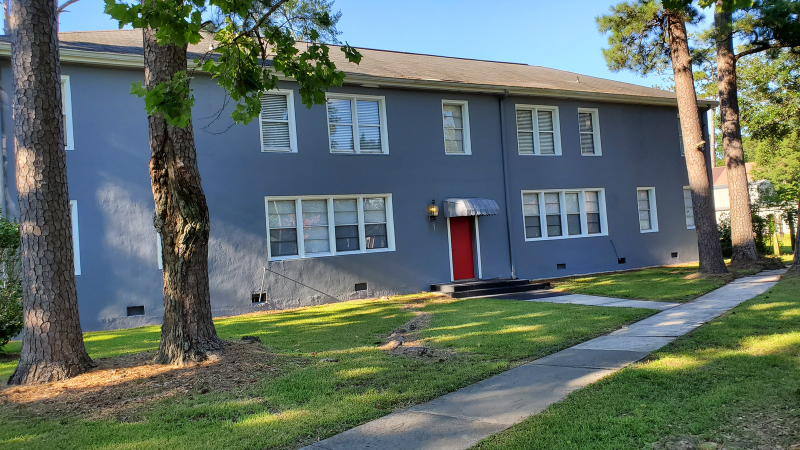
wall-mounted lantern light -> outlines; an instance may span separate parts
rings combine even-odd
[[[439,209],[438,205],[436,205],[435,199],[432,199],[431,203],[428,207],[428,211],[429,219],[433,224],[435,230],[435,221],[439,214]]]

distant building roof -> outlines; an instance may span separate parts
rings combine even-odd
[[[498,62],[359,48],[363,58],[359,65],[349,63],[339,49],[332,49],[330,55],[336,66],[347,73],[349,82],[355,82],[381,84],[402,83],[409,86],[497,92],[508,90],[513,94],[546,95],[551,96],[629,102],[633,103],[676,104],[675,92],[625,83],[542,67],[516,63]],[[106,31],[64,32],[59,34],[61,53],[64,60],[72,54],[76,62],[92,63],[85,55],[111,56],[120,54],[131,66],[142,56],[142,33],[138,30],[113,30]],[[189,47],[190,57],[198,57],[212,50],[213,38],[210,34],[199,43]],[[2,44],[8,49],[8,36],[0,36],[0,53],[8,54],[8,50],[3,51]],[[710,100],[700,100],[705,105],[717,104]]]
[[[712,168],[713,186],[728,186],[727,168],[723,166],[721,167],[716,167]],[[747,162],[745,166],[747,174],[748,182],[752,182],[753,180],[752,172],[755,167],[755,162]]]

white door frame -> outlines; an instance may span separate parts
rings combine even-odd
[[[478,279],[482,279],[482,272],[481,253],[479,224],[478,220],[479,216],[473,216],[474,221],[475,239],[474,245],[475,247],[475,252],[473,256],[477,259],[477,271]],[[455,282],[454,278],[452,254],[452,243],[450,225],[450,217],[447,217],[448,252],[448,255],[450,267],[450,280]]]

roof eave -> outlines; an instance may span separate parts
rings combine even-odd
[[[501,95],[507,92],[511,95],[564,98],[636,104],[677,106],[676,98],[651,97],[632,95],[605,93],[586,91],[537,88],[525,88],[509,86],[475,84],[450,81],[379,77],[366,74],[348,73],[345,82],[349,84],[376,84],[380,86],[437,90],[441,90],[453,92],[466,92],[485,93]],[[144,64],[143,56],[136,54],[78,50],[61,48],[60,52],[61,60],[65,62],[92,65],[132,68],[142,68]],[[10,42],[0,42],[0,57],[11,56]],[[719,105],[717,101],[706,99],[698,99],[698,104],[703,107],[715,107]],[[280,76],[283,80],[288,78]]]

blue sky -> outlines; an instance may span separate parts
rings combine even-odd
[[[656,75],[645,79],[629,72],[611,72],[606,67],[601,50],[606,44],[606,38],[597,31],[595,17],[606,12],[616,1],[592,0],[533,1],[509,0],[480,1],[470,0],[411,0],[390,2],[383,0],[335,0],[335,7],[344,13],[338,28],[344,33],[339,37],[353,46],[458,57],[523,63],[548,67],[604,78],[649,86],[665,83]],[[116,29],[118,25],[103,14],[103,0],[81,0],[68,8],[69,12],[61,16],[61,31],[70,31]]]

